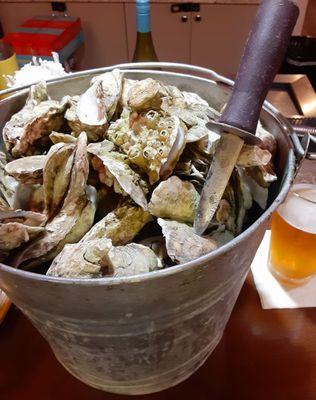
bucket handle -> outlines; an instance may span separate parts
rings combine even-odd
[[[231,80],[222,76],[214,71],[210,69],[193,65],[185,64],[181,63],[163,62],[142,62],[138,63],[124,63],[113,65],[108,67],[104,67],[98,68],[82,71],[76,72],[60,77],[46,80],[47,83],[55,83],[63,80],[67,78],[86,76],[88,72],[97,74],[111,71],[116,68],[125,69],[148,69],[152,68],[155,69],[160,68],[169,69],[184,70],[198,73],[203,74],[210,76],[212,80],[225,84],[229,86],[233,86],[234,82]],[[28,89],[29,87],[37,82],[32,83],[15,88],[8,88],[0,91],[0,96],[9,95],[21,90]]]
[[[55,83],[68,78],[74,78],[82,76],[86,76],[87,72],[97,74],[111,71],[115,68],[128,69],[148,69],[152,68],[155,69],[159,68],[175,70],[181,70],[193,72],[208,76],[212,80],[219,84],[230,87],[234,86],[234,81],[223,76],[211,69],[203,67],[181,63],[165,62],[142,62],[138,63],[124,63],[113,65],[108,67],[104,67],[88,70],[76,72],[57,78],[46,80],[47,83]],[[312,160],[316,160],[316,153],[308,152],[308,148],[311,142],[316,144],[316,138],[307,132],[303,137],[307,137],[301,142],[297,134],[293,130],[291,126],[279,112],[276,108],[266,101],[265,100],[264,106],[275,113],[280,119],[283,125],[287,125],[289,133],[299,163],[300,165],[305,158]],[[34,83],[25,85],[15,88],[10,88],[0,91],[0,98],[4,95],[9,95],[29,88]]]

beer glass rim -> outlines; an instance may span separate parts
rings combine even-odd
[[[316,205],[316,200],[313,200],[295,191],[295,187],[301,186],[300,187],[307,185],[305,186],[313,186],[315,189],[316,191],[316,185],[312,183],[300,183],[298,184],[294,184],[290,191],[294,196],[301,198],[301,199],[313,204]]]

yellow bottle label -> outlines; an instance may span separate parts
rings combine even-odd
[[[7,83],[5,78],[4,75],[13,75],[13,74],[17,69],[18,71],[18,66],[16,56],[14,53],[11,57],[5,60],[1,60],[0,63],[0,90],[6,89],[7,87]]]

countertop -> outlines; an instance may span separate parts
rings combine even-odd
[[[144,396],[137,396],[137,400],[233,400],[268,400],[315,400],[316,386],[316,342],[315,337],[316,309],[275,310],[262,310],[257,293],[250,274],[247,279],[236,304],[220,344],[206,362],[191,378],[175,387],[160,393]],[[0,400],[53,400],[57,399],[96,400],[125,400],[129,397],[114,395],[93,389],[75,379],[58,363],[48,345],[31,324],[16,308],[12,307],[0,328]]]

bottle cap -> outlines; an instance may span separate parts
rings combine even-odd
[[[136,0],[136,16],[137,28],[137,32],[145,33],[150,32],[150,1],[148,0]]]
[[[136,0],[136,13],[139,15],[149,15],[150,13],[150,1],[148,0]]]

